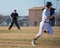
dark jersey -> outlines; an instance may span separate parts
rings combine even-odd
[[[11,16],[13,20],[17,20],[18,16],[18,13],[12,13]]]
[[[53,15],[55,11],[55,8],[51,8],[50,11],[50,15]]]
[[[51,8],[50,11],[50,16],[52,16],[55,12],[55,8]],[[51,19],[49,20],[54,20],[56,18],[54,17]]]

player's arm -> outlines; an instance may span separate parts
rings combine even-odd
[[[46,10],[45,13],[46,18],[49,18],[50,19],[54,17],[52,14],[50,17],[50,11],[48,10]]]
[[[47,17],[50,19],[54,17],[56,17],[56,12],[54,12],[54,14],[50,16]]]
[[[12,13],[10,17],[13,18],[14,18],[13,13]]]
[[[47,16],[47,18],[51,19],[52,18],[55,16]]]
[[[13,13],[11,13],[10,18],[13,19],[14,18]]]
[[[55,11],[53,15],[55,18],[57,16]]]

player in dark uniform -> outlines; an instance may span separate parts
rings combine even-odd
[[[15,9],[13,13],[11,13],[11,24],[8,29],[10,30],[12,27],[14,23],[15,23],[15,24],[20,31],[20,28],[17,21],[18,17],[18,14],[16,10]]]

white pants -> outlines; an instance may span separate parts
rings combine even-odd
[[[43,33],[45,29],[46,31],[46,28],[49,32],[49,34],[53,34],[53,32],[54,32],[52,28],[49,24],[49,23],[40,22],[39,30],[39,34],[38,32],[37,36],[41,36]]]

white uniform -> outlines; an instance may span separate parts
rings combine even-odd
[[[52,28],[49,24],[49,18],[46,17],[50,16],[50,10],[48,9],[44,9],[43,13],[42,14],[42,22],[41,20],[40,24],[39,28],[40,26],[39,30],[39,34],[38,32],[37,36],[41,36],[43,33],[46,28],[49,32],[49,34],[53,34],[53,32],[54,32]]]

